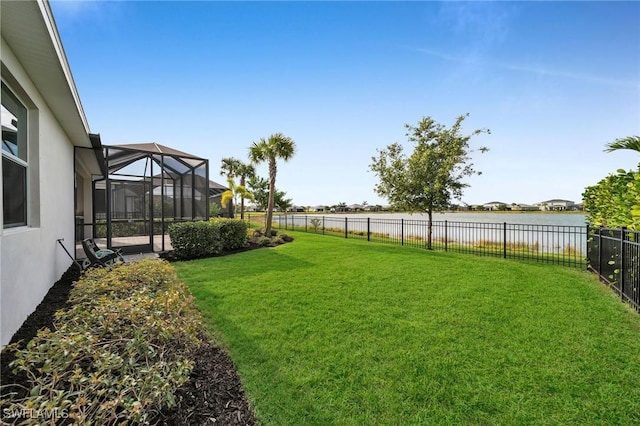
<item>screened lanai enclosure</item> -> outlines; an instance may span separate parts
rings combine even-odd
[[[114,249],[120,249],[125,253],[135,253],[153,251],[163,251],[171,249],[167,229],[172,223],[183,221],[207,220],[209,215],[209,179],[208,160],[161,145],[152,143],[113,146],[103,146],[107,177],[93,182],[93,214],[91,232],[97,242],[103,241],[105,246]],[[83,226],[84,232],[88,228]]]

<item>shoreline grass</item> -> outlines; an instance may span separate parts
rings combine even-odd
[[[293,243],[231,256],[175,263],[179,275],[190,287],[210,329],[231,354],[262,425],[393,424],[638,424],[640,420],[640,390],[636,384],[640,373],[640,316],[619,303],[614,294],[586,272],[556,266],[368,243],[362,240],[325,238],[320,235],[286,231],[297,239]]]

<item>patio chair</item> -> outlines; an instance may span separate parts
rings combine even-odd
[[[124,262],[124,259],[120,250],[100,249],[92,238],[87,238],[82,241],[82,245],[85,253],[86,254],[91,266],[96,266],[101,267],[113,265],[118,261]]]

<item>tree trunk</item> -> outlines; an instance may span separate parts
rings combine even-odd
[[[433,213],[431,209],[427,210],[428,216],[428,233],[427,248],[428,250],[432,250],[432,213]]]
[[[244,197],[241,193],[241,203],[240,210],[241,208],[240,214],[241,212],[240,218],[243,222],[244,220]],[[244,189],[245,185],[245,177],[243,176],[241,176],[240,183],[240,184]]]
[[[267,237],[270,237],[274,205],[275,195],[275,185],[277,169],[276,164],[275,158],[269,160],[269,197],[267,211],[265,227],[265,233]]]

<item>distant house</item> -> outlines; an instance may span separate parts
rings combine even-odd
[[[489,211],[498,210],[502,210],[506,209],[507,204],[503,202],[493,201],[492,202],[486,203],[481,206],[486,210],[491,210]]]
[[[515,203],[510,206],[511,211],[538,211],[541,209],[536,205],[532,205],[521,203]]]
[[[577,203],[579,204],[575,204],[569,207],[569,210],[576,211],[580,211],[584,210],[584,204],[582,203]]]
[[[348,206],[347,207],[347,211],[358,212],[364,211],[364,206],[359,204],[353,204]]]
[[[318,205],[311,208],[310,211],[317,212],[324,212],[325,210],[325,206],[321,205]]]
[[[541,210],[546,211],[558,211],[571,210],[575,204],[573,201],[558,199],[553,199],[545,201],[536,204]]]

